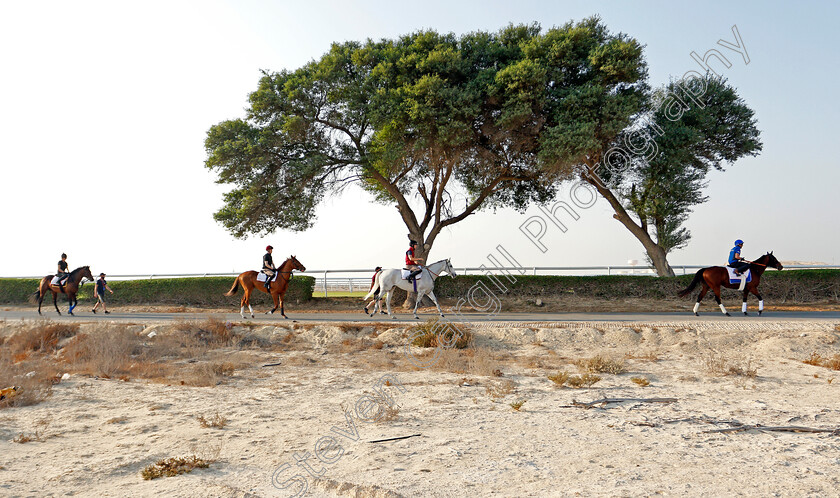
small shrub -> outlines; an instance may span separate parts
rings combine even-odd
[[[601,380],[602,380],[600,376],[595,375],[591,374],[584,374],[580,375],[570,376],[566,383],[568,385],[573,388],[590,387]]]
[[[208,468],[210,462],[194,455],[189,457],[174,457],[160,460],[154,464],[148,466],[142,470],[141,474],[144,480],[150,480],[162,477],[170,477],[189,472],[196,468]]]
[[[79,329],[79,324],[61,323],[51,322],[47,321],[17,332],[6,340],[4,345],[13,355],[24,356],[34,352],[51,353],[57,349],[60,340],[75,335]]]
[[[493,399],[501,398],[515,391],[515,383],[511,380],[505,380],[497,382],[492,382],[485,387],[486,392],[489,397]]]
[[[650,385],[650,381],[646,378],[642,377],[633,377],[632,376],[631,381],[638,385],[642,387],[646,387]]]
[[[584,371],[592,373],[603,373],[618,374],[622,373],[626,370],[626,366],[623,360],[617,360],[604,356],[598,355],[588,359],[580,359],[575,361],[574,364]]]
[[[562,387],[569,379],[569,374],[566,372],[559,372],[556,374],[547,376],[547,378],[553,382],[558,386]]]
[[[473,339],[473,332],[461,324],[455,324],[447,322],[442,322],[437,319],[430,319],[424,323],[415,326],[408,330],[409,335],[414,337],[412,344],[418,347],[431,348],[440,347],[448,349],[454,348],[459,349],[464,349],[468,347]]]
[[[712,350],[702,357],[702,363],[705,370],[711,374],[722,376],[741,376],[751,378],[757,377],[757,369],[751,358],[725,354]]]
[[[520,411],[520,410],[524,404],[525,404],[526,400],[521,400],[509,404],[516,411]]]
[[[832,357],[828,358],[824,358],[815,352],[814,351],[809,358],[802,361],[805,363],[810,365],[822,367],[827,368],[833,370],[840,370],[840,354],[836,354]]]
[[[199,415],[196,419],[203,428],[216,428],[220,429],[224,428],[227,424],[229,420],[225,417],[221,415],[216,411],[209,419],[204,417],[203,415]]]

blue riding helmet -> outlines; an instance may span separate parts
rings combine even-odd
[[[739,246],[737,245],[742,245],[744,244],[743,240],[739,239],[734,242],[734,245]]]

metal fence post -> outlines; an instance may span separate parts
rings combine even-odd
[[[324,271],[324,296],[325,298],[328,296],[327,283],[327,271]]]

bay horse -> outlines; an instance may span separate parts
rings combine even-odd
[[[394,287],[398,287],[409,292],[414,292],[413,284],[402,278],[400,269],[386,269],[377,274],[372,287],[368,295],[364,297],[365,302],[378,291],[379,297],[370,316],[374,316],[381,307],[381,301],[386,293],[386,300],[388,315],[396,320],[396,316],[391,314],[391,291]],[[418,277],[423,276],[417,282],[416,289],[417,297],[414,309],[414,319],[420,319],[417,315],[417,308],[424,295],[428,295],[436,305],[439,315],[444,317],[433,291],[435,279],[444,271],[454,278],[456,275],[449,259],[445,259],[423,267]]]
[[[291,256],[276,270],[277,278],[270,283],[270,293],[275,307],[265,314],[273,314],[279,306],[281,310],[281,314],[284,318],[288,319],[284,312],[284,306],[283,299],[287,291],[293,270],[304,271],[307,269],[293,256]],[[263,292],[269,293],[269,292],[262,283],[257,281],[258,271],[248,271],[239,275],[236,279],[231,289],[224,295],[229,297],[235,295],[241,284],[245,293],[241,301],[240,316],[245,319],[244,311],[247,305],[252,318],[254,318],[254,313],[250,303],[250,296],[255,288]]]
[[[715,299],[723,313],[727,316],[731,316],[726,310],[720,299],[720,286],[736,289],[741,285],[729,283],[729,276],[726,267],[715,266],[701,269],[696,274],[690,285],[685,289],[679,292],[678,296],[683,297],[689,294],[702,281],[702,289],[698,296],[694,309],[695,316],[699,316],[698,312],[701,301],[711,287],[715,295]],[[762,275],[768,266],[782,271],[783,267],[771,251],[750,264],[751,281],[747,283],[743,291],[742,313],[747,316],[747,298],[750,293],[754,294],[759,300],[759,315],[763,313],[764,304],[763,299],[758,292],[758,287]]]
[[[73,311],[78,302],[77,295],[83,279],[87,279],[93,282],[94,278],[91,273],[89,266],[84,266],[71,271],[63,287],[50,284],[55,275],[49,275],[42,278],[39,283],[38,289],[35,294],[38,301],[38,312],[41,316],[41,308],[42,302],[47,292],[52,292],[55,309],[59,315],[61,314],[57,305],[57,294],[62,293],[67,294],[69,305],[69,315],[74,316]]]

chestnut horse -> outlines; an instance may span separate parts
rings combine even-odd
[[[710,288],[714,291],[715,299],[723,313],[727,316],[731,316],[726,310],[720,299],[720,286],[736,289],[740,287],[740,283],[734,284],[729,283],[729,278],[727,269],[723,267],[708,267],[698,271],[690,285],[677,294],[681,297],[687,296],[698,284],[702,282],[702,288],[694,307],[694,313],[697,317],[701,301]],[[782,271],[783,266],[773,255],[772,251],[750,263],[750,271],[752,275],[752,280],[746,284],[743,293],[742,312],[747,316],[747,298],[750,293],[754,294],[759,300],[759,315],[763,313],[764,304],[763,299],[757,290],[762,274],[768,266]]]
[[[284,318],[288,318],[284,312],[283,298],[287,291],[293,270],[306,271],[305,267],[297,260],[295,256],[290,256],[280,267],[276,272],[277,278],[270,283],[270,293],[274,303],[274,308],[265,314],[273,314],[280,304],[281,314]],[[253,319],[254,317],[253,309],[250,304],[250,295],[255,288],[263,292],[269,293],[269,292],[262,283],[257,281],[258,271],[248,271],[239,275],[236,279],[231,289],[224,295],[229,297],[235,295],[241,283],[244,291],[244,296],[241,301],[241,306],[240,315],[245,319],[244,310],[247,305]]]
[[[72,271],[66,281],[63,287],[50,284],[55,275],[49,275],[42,278],[35,295],[38,300],[38,312],[41,316],[41,304],[47,292],[52,292],[54,304],[55,308],[59,315],[61,314],[57,305],[57,294],[62,293],[67,295],[69,303],[69,309],[68,313],[74,317],[73,310],[76,306],[78,301],[76,296],[81,285],[81,281],[85,278],[93,282],[94,278],[91,273],[89,266],[83,266]]]

